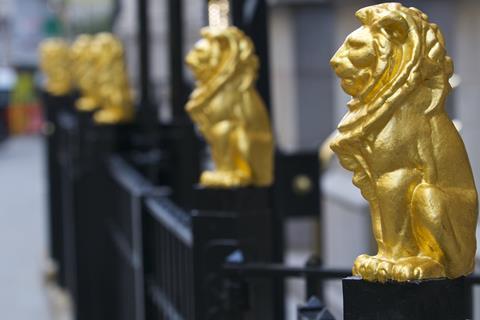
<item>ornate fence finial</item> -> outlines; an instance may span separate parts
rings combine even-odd
[[[92,111],[100,107],[100,100],[98,96],[96,81],[96,77],[97,75],[94,64],[94,57],[91,48],[92,48],[93,36],[87,34],[78,36],[71,46],[71,56],[72,68],[75,84],[78,88],[82,96],[76,101],[75,105],[78,111]]]
[[[97,85],[97,95],[100,100],[100,110],[95,113],[94,120],[100,124],[114,124],[128,122],[132,120],[134,115],[133,96],[133,91],[130,86],[126,68],[123,44],[117,37],[110,33],[103,32],[96,35],[92,43],[92,52],[95,58],[95,68],[98,73],[96,81]]]
[[[273,139],[268,114],[264,104],[255,87],[259,64],[252,41],[241,31],[233,26],[223,29],[208,27],[201,30],[202,38],[189,53],[186,59],[187,64],[193,72],[197,80],[196,87],[186,106],[187,111],[209,144],[215,168],[211,171],[204,171],[199,182],[204,186],[229,188],[249,185],[260,186],[267,186],[271,184],[273,179]]]
[[[452,74],[453,68],[451,59],[446,53],[443,37],[437,25],[429,22],[427,16],[418,9],[405,7],[397,3],[384,3],[362,9],[355,13],[363,25],[347,37],[345,42],[331,60],[331,65],[340,79],[342,88],[353,98],[348,104],[348,111],[338,126],[339,133],[331,145],[345,168],[353,172],[353,181],[370,204],[373,232],[378,245],[378,254],[374,256],[360,255],[354,263],[353,273],[370,281],[403,281],[446,277],[455,279],[473,272],[476,248],[475,231],[477,223],[477,193],[468,157],[462,140],[445,110],[445,100],[450,88],[448,80]]]
[[[99,124],[115,124],[127,122],[132,120],[134,114],[133,99],[133,94],[129,82],[125,64],[124,50],[121,41],[112,34],[108,33],[100,33],[94,36],[83,35],[78,37],[72,47],[72,56],[77,84],[83,96],[76,103],[77,108],[82,111],[95,111],[94,118],[95,122]]]
[[[73,89],[72,76],[70,66],[69,46],[67,42],[58,38],[52,38],[42,41],[39,48],[40,66],[46,77],[45,89],[51,94],[56,95],[66,95]]]

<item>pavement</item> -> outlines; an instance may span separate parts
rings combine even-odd
[[[47,253],[46,195],[44,165],[44,147],[41,137],[21,137],[9,139],[0,144],[0,276],[0,320],[49,320],[54,319],[50,312],[47,286],[45,286],[43,273],[46,267]]]

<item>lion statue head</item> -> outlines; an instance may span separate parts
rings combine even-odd
[[[255,83],[259,66],[259,62],[252,41],[240,30],[235,27],[225,28],[205,28],[201,30],[202,37],[186,57],[186,62],[192,71],[196,79],[196,86],[186,106],[186,110],[197,125],[209,144],[216,170],[203,172],[200,181],[204,185],[226,187],[250,185],[269,185],[272,181],[273,169],[272,158],[273,142],[269,119],[265,106],[255,88]]]
[[[221,90],[237,89],[239,93],[254,90],[254,86],[257,75],[259,64],[252,41],[240,30],[234,27],[230,27],[226,29],[219,29],[205,28],[201,30],[201,34],[202,38],[196,44],[186,57],[186,63],[192,71],[196,79],[196,89],[192,94],[186,108],[191,114],[197,114],[196,109],[205,104]],[[239,96],[229,95],[234,98]]]
[[[446,55],[444,39],[436,24],[429,22],[427,16],[416,8],[407,8],[398,3],[386,3],[363,8],[357,12],[356,16],[363,25],[350,34],[331,60],[331,64],[335,72],[341,80],[341,85],[345,92],[353,97],[348,105],[349,111],[338,127],[340,131],[348,131],[354,128],[368,129],[370,125],[386,112],[390,112],[417,87],[423,85],[434,89],[435,98],[425,112],[433,112],[438,106],[442,106],[450,87],[448,80],[453,72],[453,66],[451,58]],[[366,117],[371,118],[365,122]]]
[[[55,38],[43,40],[39,48],[40,62],[40,66],[46,77],[46,82],[45,87],[48,92],[54,95],[64,95],[70,92],[73,89],[72,76],[70,69],[70,63],[69,46],[67,42],[61,39]]]

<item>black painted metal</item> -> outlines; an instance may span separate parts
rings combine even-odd
[[[319,281],[318,277],[310,275],[306,275],[306,296],[308,297],[315,296],[324,301],[323,281]],[[318,268],[322,267],[322,262],[320,258],[316,255],[312,255],[306,263],[306,268]]]
[[[58,232],[56,240],[62,238],[62,249],[58,253],[64,286],[72,293],[77,309],[76,319],[117,319],[121,320],[168,319],[271,319],[280,306],[270,303],[275,295],[271,290],[272,281],[295,277],[306,278],[309,295],[321,296],[321,281],[339,279],[350,274],[349,270],[326,269],[321,267],[320,261],[311,259],[305,267],[292,267],[272,262],[273,244],[270,231],[273,225],[269,211],[271,204],[270,191],[265,189],[197,190],[192,206],[198,209],[190,213],[166,198],[169,188],[159,188],[139,173],[143,162],[134,156],[124,157],[114,155],[119,150],[130,156],[136,145],[128,139],[136,132],[134,126],[97,127],[93,125],[88,114],[76,114],[70,106],[49,111],[48,119],[55,122],[55,137],[48,136],[50,149],[49,158],[59,174],[58,180],[51,175],[52,204],[57,203],[61,221],[50,233]],[[469,287],[480,283],[478,274],[466,278]],[[172,168],[172,161],[163,160],[159,162],[160,171]],[[241,255],[240,263],[225,263],[239,258],[231,258],[233,251]],[[47,96],[45,104],[54,104]],[[184,158],[186,154],[179,154],[177,158]]]
[[[318,280],[322,281],[325,280],[340,279],[351,276],[351,271],[346,269],[340,269],[305,266],[307,267],[290,266],[282,264],[262,263],[228,263],[223,265],[223,272],[229,275],[234,275],[249,278],[257,277],[276,278],[293,278],[314,277]]]
[[[273,232],[276,245],[274,249],[275,251],[276,262],[283,262],[284,242],[284,222],[286,218],[305,216],[310,216],[314,217],[320,221],[320,197],[318,157],[316,153],[295,153],[287,154],[278,150],[275,155],[275,182],[272,188],[272,200],[275,216]],[[276,309],[281,310],[281,305],[284,305],[284,289],[283,283],[278,283],[276,293]],[[299,190],[295,185],[297,180],[306,180],[310,182],[310,186],[304,190]],[[317,289],[316,294],[322,299],[322,289]],[[278,313],[277,317],[281,319],[285,318],[285,314]],[[321,283],[316,282],[315,286],[321,286]],[[314,281],[307,281],[308,285]]]
[[[64,285],[72,295],[76,306],[76,320],[90,319],[88,320],[101,319],[101,306],[98,302],[100,293],[98,278],[98,273],[100,269],[98,262],[103,250],[102,232],[99,226],[97,213],[92,206],[96,201],[96,195],[104,186],[104,174],[101,168],[101,160],[103,152],[108,153],[111,147],[112,133],[108,131],[91,133],[91,120],[89,114],[76,114],[71,106],[52,110],[51,127],[55,129],[55,151],[53,168],[59,172],[58,180],[52,174],[50,182],[50,190],[58,190],[53,192],[51,201],[56,204],[51,209],[57,208],[61,216],[60,221],[61,230],[60,232],[62,252],[62,261],[60,265],[60,284]],[[47,105],[47,109],[55,106]]]
[[[317,297],[313,296],[308,299],[307,304],[297,307],[298,320],[335,320],[334,318],[322,302]]]
[[[115,184],[109,183],[109,176],[105,166],[105,161],[114,150],[127,148],[130,143],[129,139],[132,126],[98,126],[93,123],[90,114],[74,112],[73,99],[67,99],[65,107],[57,104],[63,100],[44,95],[44,102],[49,122],[47,127],[48,137],[48,160],[50,176],[49,184],[52,222],[51,235],[55,260],[59,261],[59,284],[65,287],[72,295],[75,305],[75,320],[91,320],[112,318],[107,315],[130,304],[117,303],[116,295],[118,290],[112,290],[113,284],[117,285],[129,280],[127,274],[123,273],[113,281],[108,282],[109,276],[115,275],[117,270],[121,270],[122,264],[112,264],[116,256],[110,253],[116,252],[110,244],[108,235],[116,234],[105,225],[108,215],[131,209],[127,207],[111,208],[119,203],[118,199],[127,200],[122,194],[117,198],[118,192]],[[143,316],[122,318],[117,314],[114,319],[143,319]],[[143,305],[142,298],[129,300]]]
[[[274,220],[270,198],[270,188],[248,188],[226,189],[215,189],[198,187],[195,191],[194,208],[201,214],[213,214],[217,212],[226,212],[235,217],[235,230],[229,236],[238,243],[238,247],[243,260],[250,262],[275,262],[274,249],[275,245],[272,231]],[[275,316],[274,298],[278,289],[277,282],[272,279],[255,279],[249,282],[249,294],[251,303],[248,310],[244,310],[244,319],[281,319]]]
[[[414,320],[434,319],[443,320],[463,320],[469,318],[467,307],[467,285],[464,278],[452,280],[448,279],[442,279],[406,282],[407,283],[389,282],[385,283],[371,282],[352,277],[343,280],[344,313],[344,320],[383,319]]]
[[[139,76],[140,80],[139,84],[140,98],[140,108],[153,109],[149,111],[150,115],[156,115],[157,113],[152,102],[150,88],[151,85],[150,80],[150,40],[149,17],[149,12],[148,8],[149,4],[149,0],[140,0],[137,2],[138,8],[137,7],[138,21],[138,29],[139,55],[138,53],[140,72]]]
[[[230,4],[232,13],[232,20],[233,24],[245,32],[252,40],[255,46],[260,63],[259,78],[258,77],[257,87],[269,110],[271,107],[270,84],[269,77],[269,54],[268,31],[268,9],[266,0],[230,0]]]
[[[116,155],[109,158],[107,163],[108,177],[108,192],[103,192],[105,206],[102,222],[107,236],[105,256],[103,257],[104,265],[104,277],[102,277],[105,304],[104,319],[135,320],[145,320],[144,285],[143,250],[142,206],[144,196],[166,192],[164,190],[157,188],[140,174],[120,156]]]
[[[268,8],[266,0],[231,0],[230,2],[232,23],[246,33],[253,41],[260,63],[259,76],[257,82],[257,88],[271,114],[272,110],[270,90],[269,60],[268,17]],[[275,187],[272,196],[272,207],[274,212],[272,224],[272,232],[275,245],[273,255],[274,262],[283,262],[284,240],[283,222],[285,215],[283,208],[277,205],[281,189]],[[279,319],[285,319],[285,314],[283,308],[285,304],[284,299],[284,282],[276,282],[275,287],[274,302],[276,306],[274,318]]]
[[[77,268],[76,261],[77,257],[76,253],[77,249],[76,245],[75,236],[74,193],[75,188],[73,183],[75,158],[78,153],[77,148],[77,137],[75,133],[78,131],[78,123],[72,111],[67,110],[58,112],[55,118],[55,129],[58,136],[58,148],[56,153],[57,167],[60,177],[58,181],[53,180],[50,183],[52,184],[51,188],[56,188],[54,185],[58,182],[59,198],[56,200],[61,212],[61,228],[63,261],[60,267],[60,284],[65,286],[72,296],[75,302],[78,295],[77,290]]]
[[[179,121],[180,123],[176,122],[166,126],[163,132],[166,139],[164,151],[169,153],[169,163],[163,176],[165,180],[161,181],[172,188],[172,197],[173,201],[185,208],[191,208],[193,199],[193,186],[198,181],[200,174],[200,168],[201,164],[200,155],[201,145],[194,131],[192,123]]]
[[[187,117],[184,107],[188,96],[188,89],[185,82],[184,75],[183,31],[183,0],[167,0],[168,8],[167,9],[168,23],[169,51],[170,93],[172,112],[173,116],[176,121],[185,121]]]
[[[223,306],[223,282],[218,270],[228,254],[234,249],[235,245],[230,239],[234,229],[234,218],[231,214],[225,213],[208,214],[198,213],[192,215],[177,206],[165,197],[150,197],[145,200],[144,211],[144,251],[146,290],[147,319],[234,319]]]
[[[57,127],[57,123],[58,113],[64,112],[73,105],[73,96],[53,96],[45,92],[41,92],[42,103],[45,119],[44,133],[46,138],[46,162],[47,166],[46,171],[49,179],[47,187],[48,197],[49,248],[51,258],[55,264],[57,271],[57,280],[62,287],[66,286],[65,265],[64,239],[63,228],[64,221],[60,199],[62,198],[63,191],[61,187],[61,179],[59,159],[60,141],[59,131]]]
[[[275,183],[273,187],[274,191],[274,201],[276,209],[284,217],[295,217],[310,216],[317,217],[320,213],[320,192],[319,179],[320,175],[318,155],[316,152],[308,152],[286,153],[277,150],[275,158]],[[302,190],[296,189],[295,182],[300,179],[309,181],[309,188]]]

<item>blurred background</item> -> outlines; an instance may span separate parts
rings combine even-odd
[[[43,80],[38,70],[37,46],[45,38],[60,36],[72,41],[78,34],[111,31],[121,38],[125,46],[129,73],[133,86],[139,90],[138,40],[136,6],[136,0],[0,0],[0,252],[2,256],[0,267],[0,319],[20,320],[70,319],[69,302],[61,293],[50,290],[44,285],[49,272],[46,212],[46,182],[43,135],[48,128],[44,125],[38,90]],[[329,66],[329,60],[348,34],[359,26],[354,14],[357,9],[379,2],[344,0],[269,0],[268,17],[271,105],[272,119],[278,148],[285,152],[318,151],[345,112],[348,98],[341,89]],[[375,244],[371,235],[368,206],[351,182],[351,174],[341,168],[334,159],[321,164],[320,186],[322,215],[320,227],[314,218],[308,217],[292,219],[286,223],[286,262],[294,265],[305,259],[312,250],[320,252],[326,267],[350,268],[355,257],[362,253],[375,251]],[[455,64],[455,74],[451,81],[454,89],[448,100],[448,111],[455,120],[466,145],[477,183],[480,178],[480,107],[480,2],[475,0],[425,0],[421,1],[403,1],[404,5],[417,7],[429,15],[431,21],[439,25],[446,39],[447,49]],[[163,1],[149,1],[152,99],[159,107],[159,121],[168,121],[172,116],[171,108],[167,18]],[[199,29],[205,25],[205,0],[189,0],[184,2],[184,55],[199,38]],[[342,300],[340,281],[331,281],[326,288],[325,301],[334,315],[341,318]],[[292,306],[305,301],[301,281],[289,281],[288,294]],[[192,75],[185,71],[184,77],[193,83]],[[52,296],[57,296],[57,303],[52,304]],[[480,310],[476,310],[476,319],[480,319]]]

